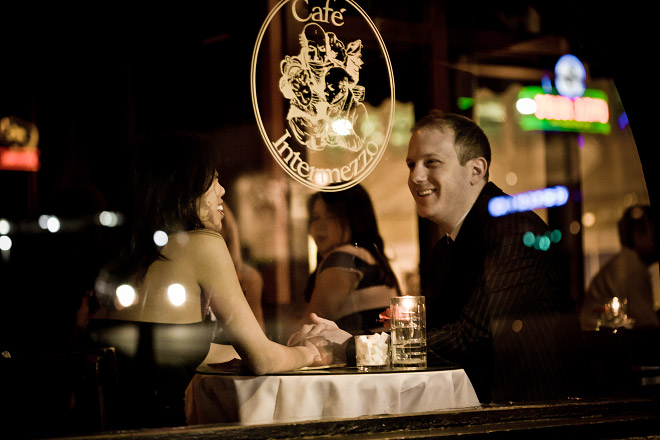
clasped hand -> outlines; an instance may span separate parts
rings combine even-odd
[[[339,328],[335,322],[319,317],[315,313],[311,313],[310,318],[311,324],[306,324],[298,331],[292,334],[288,340],[287,346],[307,345],[312,344],[319,352],[321,361],[314,361],[314,366],[327,365],[346,362],[346,345],[351,336],[351,334]]]

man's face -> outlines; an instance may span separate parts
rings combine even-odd
[[[450,232],[475,201],[471,198],[471,181],[473,177],[471,161],[461,166],[454,145],[455,134],[450,128],[443,132],[429,128],[424,128],[414,132],[409,143],[409,148],[406,162],[409,169],[408,186],[417,205],[418,214],[440,225],[446,232]]]

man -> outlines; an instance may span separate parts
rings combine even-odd
[[[409,169],[408,185],[417,205],[419,215],[435,223],[442,238],[436,244],[430,261],[421,263],[422,290],[427,299],[427,335],[430,364],[443,359],[462,365],[473,383],[481,401],[528,401],[564,397],[570,393],[569,370],[566,351],[579,337],[577,319],[573,313],[569,292],[565,289],[553,249],[541,251],[523,244],[523,235],[529,231],[540,237],[549,230],[547,226],[533,211],[493,217],[488,212],[489,199],[505,194],[488,179],[491,156],[489,141],[481,129],[470,119],[454,114],[432,113],[417,122],[413,130],[406,161]]]
[[[547,226],[533,211],[493,218],[488,212],[489,199],[505,194],[488,179],[491,156],[489,142],[482,130],[470,119],[455,114],[431,113],[414,126],[406,161],[409,171],[408,185],[417,205],[418,214],[437,225],[441,238],[436,244],[430,260],[421,262],[422,291],[427,298],[427,336],[429,365],[455,363],[465,368],[481,402],[530,401],[566,397],[573,393],[572,371],[579,363],[573,349],[580,337],[577,317],[557,264],[553,248],[543,251],[525,246],[522,236],[529,231],[540,237],[549,230]],[[342,342],[338,329],[334,328],[324,337],[337,343]]]

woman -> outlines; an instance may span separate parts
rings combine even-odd
[[[309,233],[317,245],[317,268],[310,277],[305,294],[306,304],[305,317],[313,312],[337,323],[340,328],[352,333],[372,331],[382,326],[379,320],[379,313],[389,307],[390,298],[399,294],[398,282],[383,252],[383,241],[380,235],[373,207],[369,196],[362,186],[356,185],[346,190],[335,192],[318,192],[310,198],[308,208],[310,213]]]
[[[129,391],[140,392],[143,398],[130,399],[133,407],[136,423],[156,425],[169,424],[180,425],[183,420],[183,395],[196,367],[209,352],[210,326],[205,323],[212,311],[222,328],[227,341],[232,344],[245,366],[258,375],[291,370],[324,362],[317,348],[308,341],[294,348],[280,345],[267,338],[244,296],[230,253],[221,234],[222,229],[224,188],[218,183],[217,158],[213,149],[200,135],[175,133],[150,137],[141,142],[136,150],[133,186],[134,208],[130,252],[127,260],[130,270],[127,285],[119,290],[107,312],[108,321],[97,327],[97,339],[118,347],[118,357],[125,359]],[[144,414],[147,408],[154,408],[153,418]],[[118,333],[115,323],[125,323]],[[120,364],[119,373],[121,383],[123,371]],[[159,233],[162,241],[155,240]],[[121,335],[134,335],[123,339]]]

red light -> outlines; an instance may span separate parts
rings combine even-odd
[[[30,171],[34,172],[38,171],[40,167],[39,156],[39,150],[35,148],[14,148],[0,147],[0,170]]]

